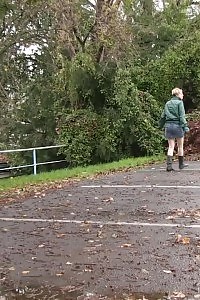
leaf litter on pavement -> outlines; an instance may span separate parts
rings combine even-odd
[[[169,212],[169,214],[166,218],[167,220],[171,220],[181,218],[190,218],[194,220],[200,220],[200,209],[187,210],[183,208],[178,208],[180,209],[173,209],[173,210]]]

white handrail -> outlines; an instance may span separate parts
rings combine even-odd
[[[30,148],[22,149],[4,150],[0,150],[0,153],[8,153],[21,152],[32,151],[32,157],[33,163],[28,165],[22,165],[18,166],[8,167],[1,169],[0,170],[1,171],[5,171],[17,169],[24,168],[33,167],[33,174],[36,175],[37,173],[37,166],[41,165],[45,165],[50,164],[63,162],[66,160],[49,161],[45,162],[37,163],[37,159],[36,150],[39,150],[57,148],[63,147],[66,145],[56,145],[54,146],[49,146]]]
[[[0,150],[0,153],[5,153],[20,152],[30,151],[37,150],[47,149],[56,148],[63,147],[66,145],[58,145],[54,146],[50,146],[40,147],[31,148],[21,149],[5,150]]]

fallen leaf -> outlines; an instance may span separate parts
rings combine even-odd
[[[85,267],[84,272],[92,272],[92,270],[88,268],[86,268]]]
[[[97,237],[101,237],[102,233],[102,230],[99,230],[97,233]]]
[[[148,273],[150,272],[145,269],[140,270],[142,271],[142,273],[146,274],[150,274]]]
[[[188,237],[183,237],[179,234],[178,234],[176,239],[176,243],[180,243],[186,245],[186,244],[190,244],[190,238]]]
[[[197,255],[196,258],[199,262],[200,260],[200,255]]]
[[[173,272],[170,270],[163,270],[163,272],[167,274],[171,274]]]
[[[117,238],[118,236],[118,235],[114,233],[115,234],[112,234],[113,239],[114,238]]]
[[[130,247],[133,245],[131,244],[126,243],[122,245],[121,244],[121,248],[125,248]]]
[[[111,197],[107,198],[109,199],[104,199],[103,202],[110,202],[115,200]]]
[[[182,235],[178,234],[176,240],[177,243],[180,243],[182,239]]]
[[[61,234],[57,234],[56,237],[59,238],[66,236],[66,234],[62,233]]]
[[[9,230],[6,228],[2,228],[3,233],[4,232],[8,232]]]
[[[92,222],[85,220],[84,219],[84,224],[90,224]]]
[[[31,272],[27,270],[28,271],[22,271],[22,274],[26,275],[24,274],[29,274]]]
[[[80,287],[72,286],[67,286],[66,288],[65,286],[65,291],[66,289],[69,293],[74,292],[78,290],[81,290],[79,289],[83,286]]]
[[[185,294],[184,294],[181,292],[174,292],[172,296],[174,298],[185,298],[186,297]]]
[[[59,277],[63,276],[64,274],[64,272],[59,272],[61,273],[57,273],[56,276]]]
[[[190,238],[188,237],[183,237],[182,240],[182,244],[190,244]]]
[[[34,256],[33,258],[32,256],[32,260],[34,260],[38,258]]]

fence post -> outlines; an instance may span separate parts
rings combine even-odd
[[[35,176],[37,173],[37,162],[36,149],[33,149],[33,160],[34,174]]]

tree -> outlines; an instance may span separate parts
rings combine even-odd
[[[23,0],[17,1],[5,0],[1,2],[0,11],[0,21],[2,25],[0,33],[0,57],[1,61],[0,72],[0,88],[1,118],[3,121],[0,129],[2,138],[11,125],[14,127],[15,119],[15,114],[16,108],[20,106],[22,99],[24,99],[23,88],[31,78],[30,64],[34,70],[34,59],[30,58],[30,55],[25,54],[24,50],[32,46],[38,47],[43,44],[49,30],[49,24],[44,24],[44,6],[39,4],[35,5],[28,1]]]
[[[163,1],[163,7],[158,6],[158,1],[150,0],[53,0],[46,2],[39,0],[3,0],[0,5],[0,19],[2,23],[0,53],[2,61],[0,68],[0,100],[2,104],[0,138],[4,144],[19,147],[41,146],[61,142],[68,146],[61,150],[70,165],[94,163],[113,160],[125,156],[158,152],[161,148],[161,139],[155,130],[160,111],[160,107],[168,96],[173,85],[178,84],[183,86],[188,99],[199,99],[198,65],[198,33],[195,33],[195,28],[199,28],[198,4],[188,0],[183,1],[167,0]],[[174,61],[179,61],[182,68],[174,67]],[[19,157],[28,161],[31,157]],[[34,49],[32,53],[27,52]]]
[[[140,89],[147,90],[161,103],[165,102],[170,96],[171,89],[177,86],[183,88],[185,96],[185,100],[186,108],[195,108],[199,107],[200,101],[200,88],[199,90],[200,83],[199,79],[200,61],[199,57],[200,45],[199,41],[200,37],[199,33],[200,19],[198,19],[191,23],[191,26],[188,34],[179,41],[172,47],[166,51],[164,55],[158,60],[151,62],[144,73],[141,72],[141,76],[138,81],[140,82]]]
[[[0,57],[2,62],[0,68],[0,94],[1,108],[0,115],[1,119],[0,134],[0,142],[6,146],[3,147],[24,147],[28,147],[53,144],[56,136],[55,128],[56,126],[54,112],[53,108],[54,104],[51,90],[52,76],[55,67],[51,65],[53,58],[50,53],[53,43],[48,43],[52,32],[51,21],[51,16],[46,13],[46,6],[40,1],[29,1],[21,0],[19,1],[5,1],[1,4],[0,13],[0,18],[2,25],[0,36]],[[25,159],[30,162],[31,156],[25,158],[21,152],[15,159]]]
[[[52,6],[57,23],[57,28],[58,34],[61,44],[64,48],[68,58],[73,59],[78,52],[89,52],[97,63],[99,63],[109,58],[117,60],[120,56],[124,55],[124,52],[130,43],[130,31],[127,36],[128,29],[126,19],[124,16],[123,7],[123,0],[97,0],[94,4],[90,1],[80,0],[73,1],[69,0],[60,0],[58,1],[53,1]]]

